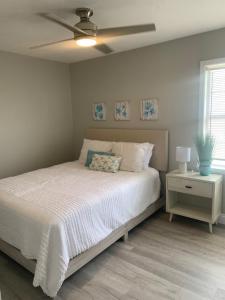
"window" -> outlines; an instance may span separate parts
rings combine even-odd
[[[212,135],[215,139],[215,146],[213,156],[213,160],[212,167],[219,169],[225,169],[225,59],[221,59],[217,60],[207,61],[201,63],[201,72],[202,78],[201,91],[203,102],[200,108],[200,112],[202,112],[203,122],[203,133],[208,133]]]

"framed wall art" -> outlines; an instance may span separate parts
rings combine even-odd
[[[120,101],[122,102],[117,102],[115,103],[115,107],[114,116],[115,120],[122,121],[128,121],[130,118],[130,114],[129,101]]]
[[[158,120],[159,109],[158,106],[158,100],[156,99],[143,99],[145,100],[141,100],[140,107],[141,105],[141,120]]]
[[[97,121],[102,121],[106,120],[106,108],[105,103],[95,103],[94,105],[93,103],[93,108],[91,109],[93,109],[92,113],[93,115],[93,119]]]

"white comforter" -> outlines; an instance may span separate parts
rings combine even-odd
[[[71,162],[0,180],[0,238],[19,249],[26,258],[35,258],[37,262],[33,285],[40,286],[47,295],[54,297],[62,285],[68,266],[69,260],[84,251],[93,246],[106,237],[115,229],[140,213],[159,197],[160,184],[158,172],[152,168],[140,173],[125,172],[121,171],[115,174],[92,171],[84,167],[77,162]]]

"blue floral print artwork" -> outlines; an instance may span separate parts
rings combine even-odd
[[[146,100],[142,100],[141,103],[141,119],[144,120],[157,120],[158,118],[158,103],[157,99],[148,99]]]
[[[105,120],[106,118],[106,113],[105,104],[103,103],[97,103],[93,105],[93,116],[94,120],[101,121],[101,120]]]
[[[115,120],[129,120],[129,103],[128,101],[124,101],[122,102],[116,102],[115,107]]]

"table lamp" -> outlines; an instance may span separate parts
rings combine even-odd
[[[176,148],[176,161],[179,162],[179,172],[182,173],[186,173],[187,171],[187,162],[191,161],[190,160],[191,150],[191,148],[187,147],[183,147],[179,146],[177,147]]]

